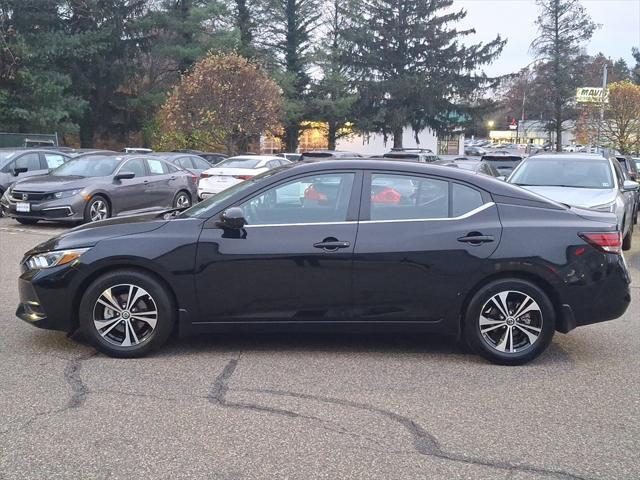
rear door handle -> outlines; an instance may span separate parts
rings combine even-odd
[[[313,247],[323,249],[327,251],[334,251],[339,249],[346,248],[350,247],[350,241],[327,240],[321,241],[323,242],[314,243]]]
[[[490,235],[466,235],[468,236],[459,237],[457,240],[461,242],[479,245],[483,243],[489,243],[494,241],[494,237]]]

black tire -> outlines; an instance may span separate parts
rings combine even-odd
[[[191,195],[187,192],[181,189],[175,196],[172,204],[173,208],[180,208],[184,209],[189,208],[192,204]],[[185,202],[187,203],[180,203]]]
[[[118,270],[106,274],[98,278],[87,288],[81,300],[79,311],[79,327],[85,336],[98,350],[112,357],[125,358],[141,357],[163,345],[171,335],[176,321],[177,310],[170,291],[151,275],[137,270]],[[113,309],[106,308],[105,303],[98,301],[112,297],[122,308],[128,300],[129,289],[132,285],[141,290],[133,290],[134,304],[118,312]],[[148,321],[154,319],[149,315],[149,311],[156,311],[155,321],[153,329]],[[145,322],[135,318],[136,313],[144,316]],[[99,329],[94,320],[105,325]],[[109,290],[109,296],[102,295]],[[125,341],[129,338],[131,346]],[[128,310],[130,315],[123,316]],[[127,325],[132,329],[127,331]],[[141,291],[145,293],[138,296]]]
[[[111,217],[111,207],[109,202],[104,196],[100,195],[95,195],[89,200],[85,206],[84,213],[84,223],[90,223],[96,221],[103,220]],[[101,213],[100,218],[96,218],[93,212],[97,209],[99,209]]]
[[[630,226],[629,230],[623,240],[622,245],[622,251],[626,251],[630,250],[632,246],[632,242],[634,226],[633,223]]]
[[[468,305],[465,315],[463,327],[463,334],[466,342],[473,351],[494,363],[505,365],[521,365],[538,357],[549,346],[555,331],[555,310],[551,301],[544,291],[532,282],[515,278],[506,278],[493,281],[480,288],[473,296]],[[506,296],[507,315],[515,314],[520,306],[517,302],[528,297],[535,302],[536,309],[517,317],[520,321],[510,317],[504,318],[504,325],[499,325],[502,315],[494,313],[501,311],[492,299],[505,292],[511,292]],[[506,337],[505,351],[498,350]],[[485,322],[485,334],[481,332],[481,321]],[[534,303],[526,302],[524,310]],[[506,333],[510,331],[514,332],[510,338]],[[535,336],[537,332],[537,337],[531,342],[531,336]],[[506,325],[508,319],[511,326]],[[539,328],[539,332],[533,330]]]
[[[18,218],[16,218],[16,221],[21,224],[26,225],[34,225],[38,223],[38,219]]]

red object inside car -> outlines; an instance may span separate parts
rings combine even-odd
[[[324,193],[318,192],[314,185],[309,185],[305,190],[304,194],[304,198],[307,200],[318,201],[327,201],[327,197]]]
[[[392,188],[388,187],[374,195],[372,195],[372,202],[375,203],[392,204],[396,204],[400,202],[401,198],[401,194]]]

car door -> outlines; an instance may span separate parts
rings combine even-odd
[[[622,188],[625,181],[630,179],[618,160],[614,159],[611,162],[614,168],[618,189],[618,194],[623,198],[624,204],[624,212],[625,224],[623,227],[623,236],[633,224],[633,220],[635,204],[635,198],[636,194],[635,191],[626,191]]]
[[[183,182],[178,178],[185,174],[179,172],[177,168],[169,165],[163,161],[158,159],[147,158],[146,161],[150,174],[148,187],[149,191],[149,195],[148,199],[150,202],[148,207],[156,207],[167,208],[171,206],[175,195],[178,191]]]
[[[17,176],[14,176],[14,181],[17,181],[23,178],[38,175],[46,174],[47,170],[43,165],[39,152],[28,152],[19,156],[11,163],[7,167],[8,171],[12,173],[16,169],[26,169],[26,171],[19,172]]]
[[[199,241],[197,265],[201,266],[196,276],[196,288],[201,308],[200,315],[203,322],[338,322],[351,318],[352,297],[351,270],[353,248],[356,239],[361,173],[353,171],[338,171],[306,175],[271,186],[239,204],[248,223],[241,232],[222,229],[211,220],[203,230]]]
[[[365,176],[358,236],[354,252],[354,312],[359,319],[375,322],[401,321],[412,322],[437,322],[442,320],[450,307],[498,245],[502,230],[496,207],[487,193],[467,184],[450,181],[446,178],[373,171]]]
[[[111,198],[115,211],[118,213],[144,209],[149,205],[149,176],[147,172],[145,163],[142,158],[132,158],[123,163],[118,170],[118,172],[131,172],[135,174],[135,178],[116,180],[111,188],[112,192]]]

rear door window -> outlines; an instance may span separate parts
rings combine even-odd
[[[48,170],[49,169],[53,169],[58,167],[63,164],[66,160],[64,156],[59,154],[45,153],[44,154],[44,155]]]
[[[162,175],[168,173],[167,167],[163,161],[154,159],[146,159],[147,164],[149,168],[150,175]]]
[[[449,185],[447,181],[425,177],[380,173],[382,174],[373,173],[371,177],[371,189],[369,193],[371,202],[370,217],[371,221],[382,220],[412,220],[443,218],[449,217]]]
[[[483,205],[483,201],[481,193],[477,190],[465,185],[454,183],[452,185],[452,216],[455,217],[461,216]]]

